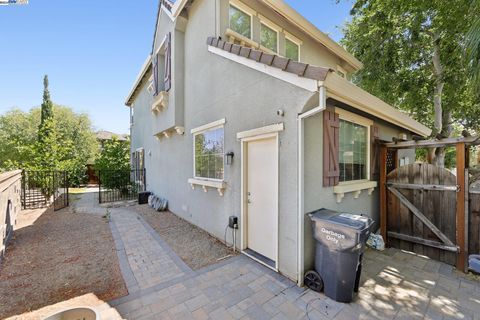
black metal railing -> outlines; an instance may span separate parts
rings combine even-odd
[[[68,175],[66,171],[46,171],[24,170],[22,173],[22,192],[21,196],[23,209],[31,209],[44,208],[49,206],[53,203],[55,211],[67,207],[69,204]]]
[[[138,193],[145,191],[146,180],[145,169],[138,170],[98,170],[99,188],[99,203],[105,203],[123,201],[134,200],[138,199]]]

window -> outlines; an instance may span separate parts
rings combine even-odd
[[[370,179],[370,128],[373,124],[373,121],[359,116],[341,109],[336,108],[335,112],[339,114],[340,121],[339,136],[339,163],[340,175],[339,182],[349,182]]]
[[[286,57],[290,59],[295,61],[299,61],[299,45],[287,38],[285,40],[286,53]]]
[[[260,42],[262,46],[276,53],[278,52],[278,32],[262,23],[261,26],[261,42]]]
[[[230,4],[229,15],[229,20],[230,20],[229,24],[231,29],[241,35],[250,39],[251,37],[251,27],[252,17],[248,14],[234,6]]]
[[[222,126],[209,129],[202,132],[195,133],[194,138],[194,168],[195,178],[200,178],[218,180],[223,180],[224,176],[224,128]]]

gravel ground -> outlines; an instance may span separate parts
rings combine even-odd
[[[127,291],[120,270],[114,244],[109,225],[102,217],[80,213],[71,213],[67,208],[56,212],[49,210],[39,217],[33,225],[15,231],[13,240],[7,249],[5,259],[0,267],[0,318],[22,313],[88,293],[94,293],[101,299],[105,301],[126,295]]]
[[[158,212],[146,205],[137,205],[130,208],[143,217],[157,232],[161,237],[182,260],[192,269],[196,270],[215,263],[229,255],[234,255],[233,251],[217,239],[201,229],[174,214],[170,212]]]

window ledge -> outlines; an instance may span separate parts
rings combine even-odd
[[[359,197],[363,190],[367,190],[369,197],[373,193],[374,189],[378,186],[376,181],[359,181],[357,182],[347,183],[338,185],[333,188],[333,190],[336,195],[337,199],[337,203],[341,203],[341,202],[344,197],[345,193],[353,193],[355,199],[359,198]]]
[[[253,48],[259,48],[259,44],[253,40],[244,36],[229,28],[228,27],[225,33],[231,43],[235,43],[235,40],[239,41],[242,46],[249,46]]]
[[[168,92],[164,91],[161,91],[158,95],[154,97],[154,100],[151,109],[152,113],[157,114],[155,113],[160,112],[168,107],[169,96]]]
[[[226,188],[226,183],[223,181],[211,180],[203,179],[191,178],[187,180],[189,181],[188,182],[191,186],[194,191],[196,185],[197,186],[201,186],[204,191],[204,192],[208,192],[207,186],[208,187],[217,189],[218,192],[220,196],[223,196],[225,188]]]

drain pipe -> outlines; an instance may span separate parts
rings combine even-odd
[[[304,262],[304,188],[304,120],[309,117],[313,116],[325,110],[326,108],[326,88],[322,82],[319,82],[319,106],[316,107],[304,113],[298,115],[297,122],[298,120],[298,184],[297,188],[298,192],[298,229],[297,233],[298,237],[298,266],[297,264],[298,271],[297,282],[298,286],[303,286]]]

